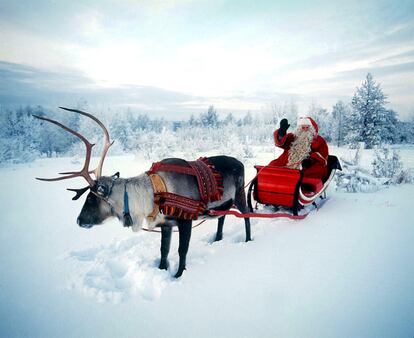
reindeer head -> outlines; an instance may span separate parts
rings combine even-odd
[[[42,116],[33,115],[34,117],[54,124],[58,126],[81,139],[84,143],[86,148],[86,155],[84,165],[80,171],[74,172],[66,172],[60,173],[61,177],[53,178],[36,178],[43,181],[55,181],[79,177],[83,177],[88,183],[87,187],[80,189],[67,189],[76,192],[76,196],[71,199],[76,200],[88,190],[90,191],[79,215],[77,219],[78,225],[85,228],[91,228],[93,225],[100,224],[106,219],[112,216],[116,216],[114,209],[110,202],[110,198],[115,184],[119,177],[119,172],[112,176],[102,176],[102,166],[109,147],[113,144],[110,140],[108,131],[102,122],[91,114],[78,110],[59,107],[59,108],[86,116],[95,121],[102,129],[104,133],[105,141],[104,145],[98,165],[94,170],[89,170],[90,159],[93,145],[84,136],[56,121]],[[92,178],[91,174],[95,175],[95,179]]]
[[[77,219],[77,222],[80,227],[87,228],[103,223],[108,218],[117,216],[121,214],[114,209],[114,201],[111,201],[113,190],[118,184],[119,172],[111,176],[104,176],[100,177],[95,181],[95,185],[91,188],[80,213]]]

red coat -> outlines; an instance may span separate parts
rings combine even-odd
[[[327,161],[329,152],[328,150],[328,146],[324,138],[318,135],[312,140],[311,146],[311,151],[309,157],[312,163],[310,167],[303,169],[304,173],[304,176],[311,177],[319,178],[323,179],[327,174]],[[293,142],[295,138],[294,133],[288,133],[279,141],[277,136],[278,132],[278,128],[274,133],[274,139],[275,145],[283,149],[284,149],[283,153],[276,159],[270,162],[269,165],[278,166],[286,166],[288,162],[289,151],[290,147]]]

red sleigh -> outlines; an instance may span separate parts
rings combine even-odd
[[[295,216],[303,206],[314,204],[317,198],[325,196],[325,192],[335,174],[336,170],[341,170],[341,166],[336,156],[329,155],[328,160],[328,171],[326,176],[321,179],[304,177],[301,170],[290,169],[273,166],[264,166],[256,165],[257,175],[250,185],[248,192],[248,205],[251,212],[253,212],[252,200],[252,196],[257,203],[279,207],[290,208]]]

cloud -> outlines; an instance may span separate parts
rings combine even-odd
[[[214,96],[196,96],[149,86],[127,85],[115,87],[104,87],[98,86],[87,77],[80,73],[70,72],[55,72],[47,71],[28,66],[0,61],[0,104],[13,106],[28,105],[44,105],[50,107],[63,106],[75,106],[80,102],[86,101],[89,106],[124,108],[129,107],[140,113],[150,113],[159,117],[163,116],[180,118],[187,117],[191,114],[205,111],[212,104],[223,114],[230,112],[236,114],[244,114],[248,111],[259,112],[267,109],[267,105],[276,102],[295,102],[301,104],[304,98],[293,93],[280,93],[272,91],[240,92],[232,95]]]
[[[237,111],[259,111],[267,103],[296,100],[304,107],[313,99],[326,106],[335,100],[350,97],[369,71],[384,85],[398,109],[407,112],[411,109],[407,92],[414,89],[412,70],[414,38],[413,1],[369,0],[363,2],[352,0],[342,3],[324,0],[309,4],[302,1],[252,3],[246,0],[194,1],[181,0],[167,1],[134,0],[77,2],[40,0],[36,2],[5,2],[0,13],[0,60],[4,61],[1,74],[10,84],[9,88],[0,83],[2,101],[54,102],[81,98],[113,105],[129,105],[144,110],[182,114],[201,110],[210,104],[215,104],[217,109]]]
[[[23,105],[27,104],[36,105],[75,105],[81,101],[86,101],[91,105],[106,105],[139,107],[143,112],[168,113],[181,113],[180,108],[186,107],[186,103],[197,99],[197,97],[149,86],[126,86],[110,88],[99,87],[89,79],[81,74],[73,73],[60,73],[40,70],[33,67],[4,62],[0,62],[0,101],[1,105]]]

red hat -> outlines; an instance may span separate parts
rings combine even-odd
[[[318,126],[314,119],[310,117],[299,117],[298,121],[298,125],[312,125],[316,133],[318,133]]]

